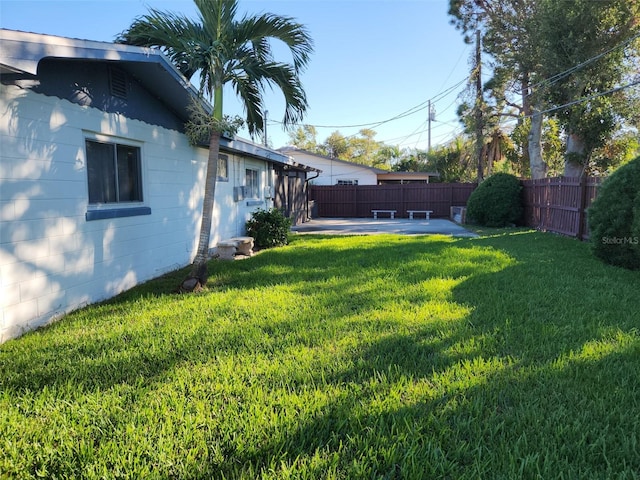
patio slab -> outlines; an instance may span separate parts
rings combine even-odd
[[[478,235],[447,219],[416,220],[400,219],[341,218],[318,218],[291,228],[292,232],[304,234],[351,235],[364,235],[390,233],[392,234],[411,235],[439,234],[460,237],[474,237]]]

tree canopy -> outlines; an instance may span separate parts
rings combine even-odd
[[[488,55],[493,77],[485,86],[485,93],[491,114],[499,119],[517,118],[519,131],[517,135],[521,157],[528,157],[531,174],[536,178],[555,171],[556,153],[545,148],[544,130],[555,125],[546,123],[551,118],[556,120],[564,147],[564,174],[575,175],[598,168],[596,152],[607,145],[624,124],[638,123],[630,105],[637,105],[637,92],[629,88],[631,75],[638,70],[640,21],[640,2],[624,0],[568,0],[560,2],[553,0],[450,0],[449,11],[454,25],[462,31],[467,41],[471,40],[471,33],[478,30],[482,33],[482,47]]]

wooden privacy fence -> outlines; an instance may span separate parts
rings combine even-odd
[[[310,186],[310,197],[314,202],[318,217],[332,217],[361,218],[372,217],[372,210],[397,210],[396,216],[407,218],[407,210],[432,210],[434,217],[450,217],[450,206],[465,206],[470,195],[477,186],[472,183],[435,183],[429,184],[384,185],[366,186]],[[603,179],[599,177],[576,178],[572,177],[556,177],[536,180],[523,180],[524,225],[541,230],[558,233],[585,240],[589,237],[586,211],[596,197],[598,187]]]
[[[318,217],[361,218],[372,217],[372,210],[397,210],[396,218],[408,218],[407,210],[431,210],[434,217],[450,217],[450,206],[465,206],[470,195],[477,186],[472,183],[434,183],[432,184],[398,184],[376,185],[346,186],[310,186],[310,199],[314,201]]]
[[[598,187],[603,179],[599,177],[555,177],[535,180],[523,180],[524,218],[525,225],[545,231],[550,231],[578,238],[582,240],[588,239],[589,236],[586,211],[596,197]]]

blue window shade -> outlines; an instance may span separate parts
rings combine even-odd
[[[85,216],[87,221],[99,220],[104,219],[120,218],[134,216],[151,215],[151,207],[134,207],[132,208],[104,209],[87,211]]]

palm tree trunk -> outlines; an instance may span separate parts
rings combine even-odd
[[[200,286],[205,285],[208,278],[207,263],[209,256],[209,247],[215,197],[215,193],[218,170],[218,162],[221,132],[219,132],[217,128],[213,128],[210,135],[209,142],[209,150],[206,171],[205,185],[201,223],[199,237],[198,246],[189,276],[183,282],[181,286],[181,291],[192,291]],[[214,105],[213,118],[216,120],[222,120],[223,116],[222,111],[222,87],[214,89]]]
[[[189,277],[197,279],[202,286],[207,282],[207,263],[209,256],[209,245],[215,196],[215,191],[217,176],[220,136],[219,132],[215,131],[211,133],[209,144],[209,150],[206,175],[201,224],[200,228],[198,248],[194,259]]]

